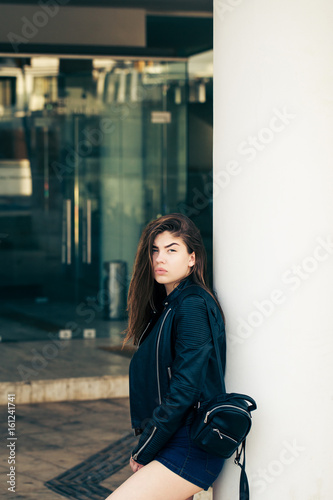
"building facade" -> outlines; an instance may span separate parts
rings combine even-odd
[[[43,339],[46,321],[50,329],[68,337],[82,338],[85,329],[100,335],[109,335],[105,322],[95,323],[87,311],[94,310],[94,319],[126,320],[126,296],[139,237],[144,226],[151,220],[165,213],[181,212],[193,218],[201,229],[209,255],[209,276],[212,281],[211,249],[212,231],[211,193],[202,189],[212,174],[212,13],[204,1],[198,11],[179,2],[153,9],[151,4],[142,2],[141,8],[115,3],[63,2],[14,4],[0,3],[2,18],[8,20],[0,35],[0,174],[1,178],[0,195],[1,258],[0,291],[3,301],[1,315],[7,323],[13,317],[26,324],[25,332],[12,326],[3,328],[1,334],[2,341]],[[38,328],[27,328],[32,316]]]

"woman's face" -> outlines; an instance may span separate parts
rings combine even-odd
[[[180,237],[176,237],[168,231],[166,231],[157,235],[153,243],[152,254],[154,279],[159,283],[165,285],[167,295],[177,286],[179,281],[190,273],[192,268],[195,263],[195,253],[193,252],[189,255],[186,245]]]

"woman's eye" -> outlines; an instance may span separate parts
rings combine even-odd
[[[174,249],[168,249],[169,252],[176,252],[176,250]],[[152,253],[155,253],[159,250],[156,249],[152,249]]]

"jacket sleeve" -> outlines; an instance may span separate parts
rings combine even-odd
[[[205,300],[197,295],[188,295],[175,312],[174,324],[176,331],[175,356],[171,368],[172,375],[168,391],[158,406],[154,410],[152,417],[146,425],[137,445],[132,452],[133,459],[139,463],[145,465],[152,461],[157,453],[167,442],[182,424],[183,419],[198,401],[206,376],[210,356],[213,348],[213,344],[207,308]]]

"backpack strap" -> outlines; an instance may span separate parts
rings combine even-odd
[[[179,296],[177,306],[179,306],[182,302],[186,296],[196,294],[202,297],[206,301],[207,310],[209,321],[213,342],[213,346],[215,350],[218,366],[220,378],[221,388],[221,393],[226,393],[221,357],[221,354],[214,327],[214,322],[212,313],[210,305],[207,302],[207,297],[204,295],[207,293],[203,288],[198,285],[193,284],[187,287],[183,290]],[[222,363],[225,365],[225,358]]]
[[[240,450],[239,452],[237,449],[236,456],[234,462],[235,464],[240,466],[241,470],[240,479],[240,483],[239,496],[240,500],[249,500],[249,486],[247,476],[245,469],[245,448],[246,440],[245,438],[241,445]],[[243,453],[243,463],[240,462],[241,456]]]
[[[197,294],[203,297],[206,302],[210,325],[213,339],[213,343],[216,353],[220,376],[222,389],[222,392],[226,392],[222,367],[220,351],[216,336],[214,332],[214,326],[211,309],[204,296],[203,289],[198,285],[191,285],[183,290],[179,296],[177,306],[179,306],[185,297],[191,294]],[[250,500],[249,491],[249,485],[247,475],[245,469],[245,450],[246,440],[245,438],[236,454],[234,461],[241,469],[239,495],[239,500]],[[256,402],[250,398],[252,405],[249,409],[251,410],[256,409]],[[243,461],[241,464],[241,457],[243,454]],[[243,396],[247,398],[249,396]]]

